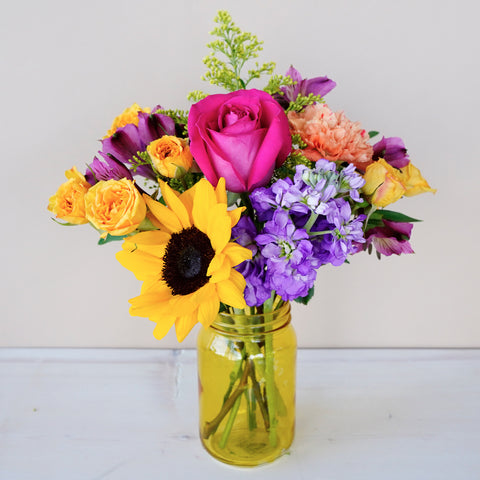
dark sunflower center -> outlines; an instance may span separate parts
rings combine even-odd
[[[172,295],[187,295],[196,291],[208,282],[209,278],[207,272],[209,265],[215,254],[208,236],[195,227],[190,227],[177,233],[173,233],[170,240],[167,245],[164,257],[164,264],[162,272],[163,278],[172,291]]]

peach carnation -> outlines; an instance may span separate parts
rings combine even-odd
[[[369,137],[368,133],[361,127],[359,122],[352,122],[341,112],[332,112],[326,104],[314,104],[307,106],[301,113],[289,112],[288,116],[292,134],[299,134],[307,146],[302,152],[309,160],[316,161],[321,158],[333,161],[339,160],[354,164],[358,168],[363,171],[372,163],[373,147],[368,143]]]

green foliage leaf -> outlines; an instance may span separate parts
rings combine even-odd
[[[370,139],[378,135],[380,133],[377,131],[369,131],[368,134]]]
[[[52,217],[51,218],[52,220],[59,225],[64,226],[78,226],[78,224],[75,224],[67,222],[62,222]]]
[[[127,233],[127,235],[119,236],[113,236],[109,234],[106,234],[108,235],[104,238],[100,238],[98,241],[98,245],[104,245],[108,243],[110,243],[114,241],[120,241],[129,236]]]
[[[314,295],[314,287],[311,287],[308,292],[307,296],[303,297],[299,297],[295,299],[295,302],[305,305],[309,304],[308,303]]]
[[[411,222],[421,222],[422,220],[417,219],[413,218],[401,213],[389,210],[381,209],[376,211],[371,215],[371,220],[384,219],[390,221],[398,222],[402,223]]]

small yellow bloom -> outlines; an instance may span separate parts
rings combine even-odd
[[[138,104],[134,103],[133,105],[127,108],[118,116],[114,120],[112,126],[108,131],[104,138],[107,138],[113,135],[118,129],[123,127],[129,124],[133,124],[138,126],[138,112],[150,113],[151,109],[147,108],[142,109]]]
[[[133,182],[133,181],[124,178],[120,180],[115,180],[101,181],[90,188],[85,197],[85,207],[87,219],[98,229],[108,233],[114,236],[121,236],[135,231],[146,216],[146,204]]]
[[[419,169],[410,162],[406,167],[402,168],[398,175],[400,179],[406,187],[405,196],[412,196],[427,192],[435,193],[436,189],[431,188],[427,182],[420,173]]]
[[[83,175],[79,173],[76,167],[72,167],[71,169],[66,171],[65,175],[68,180],[60,186],[55,194],[49,200],[48,210],[52,212],[59,218],[73,224],[84,224],[89,222],[85,216],[85,203],[84,198],[90,186]]]
[[[160,174],[170,178],[174,178],[182,175],[182,172],[188,171],[191,167],[193,162],[193,158],[186,140],[172,136],[166,135],[151,142],[147,147],[147,151],[155,168]]]
[[[370,196],[370,202],[377,207],[384,207],[400,199],[406,193],[406,187],[401,180],[399,170],[394,168],[383,159],[379,159],[368,166],[364,175],[365,184],[361,190],[365,195]]]

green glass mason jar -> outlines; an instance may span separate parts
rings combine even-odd
[[[291,323],[290,303],[286,302],[271,313],[254,314],[240,313],[220,313],[209,329],[201,329],[197,342],[198,356],[200,437],[205,448],[215,458],[226,463],[239,466],[252,466],[270,462],[287,452],[293,440],[295,423],[295,390],[296,336]]]

